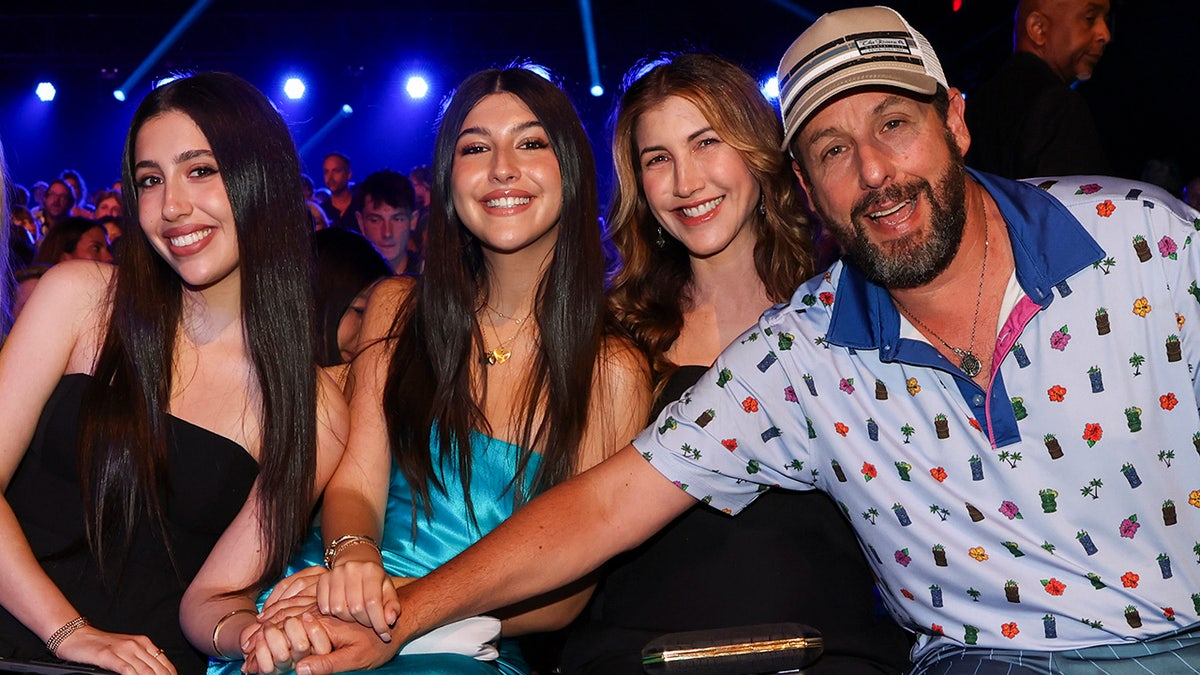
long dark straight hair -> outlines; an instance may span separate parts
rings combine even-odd
[[[478,387],[472,388],[472,366],[482,358],[482,338],[476,316],[488,279],[481,245],[468,231],[455,210],[450,188],[458,135],[469,112],[487,95],[506,93],[520,98],[542,125],[559,164],[562,182],[562,204],[553,256],[537,288],[534,312],[540,338],[517,410],[523,411],[517,443],[523,450],[514,484],[515,499],[521,504],[530,495],[523,489],[530,452],[541,452],[543,461],[533,477],[532,492],[562,481],[575,470],[576,450],[584,432],[594,371],[607,315],[594,160],[586,134],[569,98],[552,83],[524,67],[482,71],[467,78],[456,91],[442,117],[436,139],[427,258],[424,276],[399,313],[393,327],[394,345],[383,400],[393,455],[428,515],[430,486],[445,491],[435,472],[430,450],[431,439],[447,452],[457,446],[457,464],[465,493],[471,477],[470,431],[490,431],[478,398],[486,395],[486,367]],[[430,437],[436,424],[436,440]]]
[[[277,578],[310,523],[316,461],[316,389],[313,306],[309,217],[302,196],[299,161],[289,129],[267,99],[254,87],[235,75],[205,72],[154,89],[135,111],[122,154],[122,182],[125,213],[137,218],[139,193],[134,182],[135,141],[147,120],[169,111],[183,112],[198,126],[210,145],[232,207],[240,259],[241,309],[244,337],[261,394],[261,437],[257,485],[261,525],[267,546],[265,566],[255,586],[265,585]],[[82,408],[80,471],[85,498],[88,542],[98,560],[105,560],[104,551],[121,532],[127,547],[137,513],[147,511],[167,539],[162,506],[166,481],[167,419],[172,380],[173,350],[182,313],[182,280],[153,248],[140,228],[132,227],[123,238],[124,255],[111,290],[112,316]]]
[[[687,248],[669,235],[662,246],[653,245],[660,225],[651,213],[641,183],[641,171],[635,133],[641,116],[673,96],[693,103],[724,142],[736,150],[760,188],[762,199],[751,224],[758,238],[754,251],[754,267],[772,302],[784,302],[813,271],[812,231],[788,157],[779,149],[783,131],[779,116],[760,92],[754,79],[740,67],[716,55],[699,53],[665,55],[633,69],[614,115],[612,146],[618,189],[611,206],[609,226],[625,264],[614,280],[612,295],[617,317],[651,359],[656,382],[662,385],[676,367],[664,356],[681,332],[693,273]]]

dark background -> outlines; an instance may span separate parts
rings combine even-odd
[[[603,187],[610,185],[606,122],[623,73],[639,59],[662,50],[703,49],[726,55],[765,81],[792,40],[821,12],[864,3],[833,0],[591,0],[603,96],[591,97],[581,10],[573,0],[525,0],[505,5],[468,0],[378,2],[214,0],[120,103],[111,95],[191,7],[185,2],[47,2],[4,0],[0,15],[0,130],[13,180],[29,185],[71,166],[82,171],[92,190],[118,178],[120,149],[130,116],[153,79],[176,69],[228,70],[246,77],[274,99],[292,128],[307,172],[320,184],[321,158],[335,149],[351,156],[357,180],[383,166],[405,171],[429,161],[439,103],[458,81],[474,70],[527,57],[550,67],[574,100],[594,142]],[[1113,41],[1092,80],[1079,86],[1094,112],[1118,175],[1137,178],[1148,159],[1168,160],[1178,166],[1183,181],[1200,173],[1200,134],[1197,44],[1200,40],[1200,3],[1196,0],[1113,0]],[[953,0],[894,0],[891,4],[931,40],[940,55],[951,84],[970,92],[996,69],[1010,51],[1013,0],[962,0],[961,11],[953,11]],[[427,99],[413,102],[402,90],[410,69],[422,71],[433,87]],[[305,77],[309,90],[303,101],[287,101],[281,90],[283,79],[294,72]],[[32,90],[41,79],[54,80],[59,94],[50,105],[37,101]],[[355,110],[313,143],[312,138],[346,102]]]

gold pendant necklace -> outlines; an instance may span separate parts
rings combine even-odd
[[[982,363],[973,352],[975,344],[976,331],[982,299],[982,294],[986,277],[986,272],[990,239],[988,229],[987,209],[985,204],[983,210],[983,218],[985,230],[985,247],[973,321],[970,342],[966,350],[952,346],[917,317],[897,298],[893,297],[894,301],[899,309],[910,319],[914,321],[929,334],[936,338],[948,349],[960,358],[959,367],[961,371],[971,378],[975,377],[982,371]]]
[[[484,344],[483,359],[489,365],[502,365],[512,357],[512,351],[509,347],[521,332],[525,321],[532,314],[532,310],[524,317],[520,319],[509,317],[490,307],[485,300],[483,306],[487,313],[490,327],[497,340],[497,346],[489,350]],[[490,313],[494,313],[513,322],[517,327],[516,332],[506,340],[501,340]]]

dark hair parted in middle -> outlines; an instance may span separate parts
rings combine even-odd
[[[663,57],[641,75],[627,86],[615,113],[612,146],[618,189],[610,210],[609,226],[613,240],[624,258],[622,270],[615,277],[611,293],[616,314],[641,348],[651,357],[656,382],[662,382],[675,367],[663,356],[681,332],[692,273],[687,247],[669,236],[661,249],[654,244],[659,225],[649,208],[642,184],[636,129],[641,116],[673,96],[693,103],[724,142],[736,150],[761,190],[762,209],[755,209],[753,227],[757,237],[754,253],[755,267],[770,299],[783,303],[813,271],[812,232],[789,159],[779,149],[783,131],[779,116],[761,93],[756,82],[742,69],[717,55],[692,53]]]
[[[442,117],[436,137],[426,271],[397,317],[392,333],[396,338],[383,400],[393,455],[426,509],[431,484],[440,489],[430,459],[431,430],[436,427],[435,445],[467,448],[469,431],[489,429],[477,396],[486,389],[487,368],[482,370],[482,382],[472,382],[472,361],[479,362],[483,342],[476,316],[489,279],[481,246],[464,225],[454,207],[451,185],[457,139],[467,116],[482,99],[494,94],[511,94],[524,102],[544,129],[560,168],[562,197],[557,240],[536,292],[533,314],[540,336],[534,363],[526,376],[520,438],[515,441],[523,451],[514,485],[518,501],[526,500],[524,474],[531,451],[543,454],[531,488],[534,492],[562,481],[574,471],[575,454],[585,426],[592,381],[607,311],[603,292],[604,278],[594,161],[586,133],[568,97],[553,83],[524,68],[484,70],[467,78],[457,89]],[[457,459],[464,487],[470,484],[470,452],[458,452]]]
[[[299,159],[287,126],[262,93],[236,75],[204,72],[153,89],[136,110],[123,148],[122,187],[125,214],[136,220],[140,192],[135,182],[135,140],[146,121],[173,110],[188,115],[207,139],[222,177],[234,217],[239,256],[241,311],[247,349],[254,366],[261,402],[261,445],[257,491],[265,539],[271,543],[258,586],[275,581],[308,528],[316,458],[316,389],[310,225],[301,190]],[[153,248],[140,227],[131,227],[122,238],[124,249],[112,291],[113,315],[83,405],[81,463],[89,541],[100,560],[113,531],[127,534],[136,510],[147,508],[162,529],[166,462],[166,417],[172,382],[172,358],[181,314],[182,280]]]

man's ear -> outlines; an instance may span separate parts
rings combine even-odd
[[[792,169],[798,180],[801,188],[804,194],[805,199],[811,204],[811,194],[810,187],[806,179],[805,174],[798,160],[792,159]]]
[[[1047,41],[1047,35],[1049,28],[1049,18],[1044,14],[1039,11],[1032,11],[1026,18],[1024,28],[1026,34],[1029,40],[1038,47],[1044,47]]]
[[[955,138],[960,153],[964,156],[969,148],[971,140],[970,134],[965,122],[965,109],[966,103],[960,90],[951,87],[947,92],[949,103],[947,114],[947,127]]]

